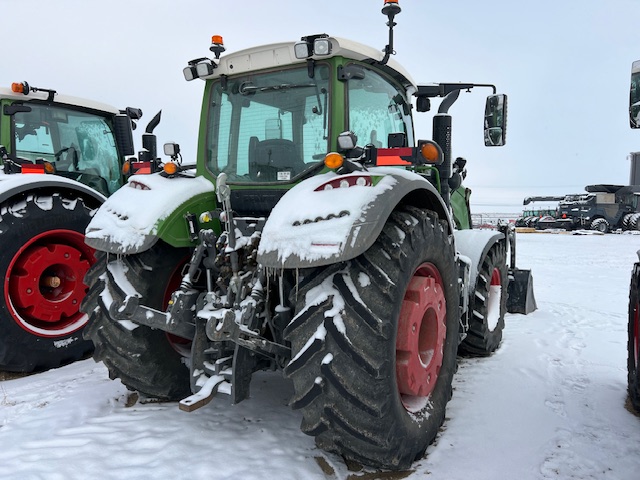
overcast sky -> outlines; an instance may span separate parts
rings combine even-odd
[[[546,193],[575,193],[592,183],[628,183],[629,174],[628,152],[640,150],[640,131],[629,129],[627,108],[631,62],[640,58],[639,20],[640,0],[539,0],[535,2],[458,0],[443,1],[399,0],[403,10],[396,20],[395,59],[404,65],[417,83],[446,82],[492,83],[509,96],[508,144],[502,148],[484,148],[482,136],[482,117],[486,88],[464,94],[450,110],[453,117],[453,155],[468,158],[468,184],[477,192],[498,187],[512,187],[523,196]],[[212,34],[222,35],[228,52],[264,43],[299,40],[300,36],[321,33],[348,38],[382,49],[387,42],[386,18],[380,12],[384,0],[303,1],[299,0],[179,0],[95,0],[0,0],[2,47],[1,85],[25,80],[34,85],[119,106],[139,106],[145,113],[139,133],[157,110],[163,109],[162,123],[156,130],[160,144],[173,140],[180,144],[187,162],[194,158],[203,81],[184,82],[181,70],[189,59],[211,55],[208,49]],[[431,118],[426,113],[415,134],[419,138],[431,138]]]

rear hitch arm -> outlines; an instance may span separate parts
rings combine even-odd
[[[291,358],[291,349],[285,346],[271,341],[263,337],[258,333],[236,322],[236,315],[234,310],[226,310],[221,320],[211,318],[206,325],[206,335],[212,341],[231,341],[254,352],[271,357],[278,356],[287,358]]]
[[[139,304],[139,297],[135,296],[127,296],[120,305],[117,301],[113,301],[109,307],[109,315],[113,318],[119,321],[130,321],[136,324],[147,326],[155,329],[159,329],[183,338],[192,339],[195,334],[195,327],[193,323],[182,321],[175,321],[177,317],[167,312],[161,312],[152,308],[145,306]],[[192,293],[180,295],[180,310],[189,312],[192,305],[195,305],[196,296]]]

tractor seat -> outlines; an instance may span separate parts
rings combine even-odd
[[[262,141],[258,141],[256,137],[251,137],[249,145],[249,172],[252,179],[261,182],[269,182],[281,180],[289,180],[304,170],[306,165],[301,159],[297,152],[296,146],[292,141],[284,139],[271,139]]]

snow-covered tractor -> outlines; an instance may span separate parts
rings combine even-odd
[[[253,372],[280,369],[293,383],[292,407],[302,411],[302,431],[315,437],[318,446],[364,464],[391,469],[405,468],[424,453],[441,426],[450,397],[459,348],[474,355],[490,355],[500,344],[507,307],[524,314],[535,308],[530,271],[515,269],[515,236],[510,226],[498,231],[469,230],[468,190],[461,186],[465,160],[452,160],[450,107],[462,92],[481,87],[492,88],[485,111],[485,144],[495,146],[505,144],[506,97],[487,84],[415,84],[405,70],[392,60],[394,17],[401,11],[397,1],[386,0],[382,11],[388,18],[389,42],[383,51],[324,34],[303,37],[301,41],[261,46],[223,56],[222,38],[214,35],[211,50],[216,58],[192,60],[184,70],[186,80],[203,79],[205,86],[196,171],[182,167],[178,145],[165,144],[165,153],[171,156],[162,173],[134,178],[101,207],[86,230],[86,242],[98,251],[98,259],[85,278],[91,289],[80,308],[92,316],[85,335],[95,343],[94,359],[101,362],[130,389],[159,400],[180,400],[180,407],[188,412],[209,402],[216,393],[230,394],[234,404],[248,397]],[[414,138],[413,111],[428,112],[433,99],[442,98],[433,121],[433,141]]]
[[[0,304],[0,370],[26,372],[54,367],[78,359],[92,350],[92,343],[81,336],[89,317],[78,309],[88,288],[83,283],[83,278],[94,260],[94,251],[84,243],[84,233],[93,211],[125,182],[121,171],[125,155],[133,154],[132,121],[141,114],[137,109],[128,109],[122,112],[107,105],[58,94],[54,90],[32,87],[26,82],[13,84],[11,89],[0,88],[0,263],[2,300]]]
[[[628,391],[631,404],[640,414],[640,262],[634,265],[631,278],[629,307],[628,330]],[[629,111],[630,126],[635,129],[640,128],[640,60],[633,62],[632,66]],[[637,252],[640,260],[640,251]],[[633,164],[632,166],[632,178],[633,176]]]

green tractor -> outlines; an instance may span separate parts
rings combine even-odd
[[[181,165],[179,146],[166,143],[164,150],[171,158],[159,174],[135,177],[97,212],[86,232],[86,242],[98,251],[98,261],[85,278],[91,288],[81,308],[92,316],[86,335],[95,343],[95,357],[130,389],[160,400],[180,400],[180,408],[189,412],[208,403],[215,394],[229,394],[235,404],[249,397],[252,373],[261,370],[281,370],[294,384],[291,406],[303,412],[302,431],[315,437],[318,447],[377,468],[403,469],[422,456],[444,421],[459,349],[473,355],[489,355],[500,345],[506,310],[527,314],[535,308],[530,271],[516,269],[514,228],[503,227],[499,232],[470,230],[467,190],[461,186],[465,161],[451,157],[451,119],[448,110],[462,92],[485,86],[493,89],[485,111],[485,143],[494,147],[505,144],[506,97],[485,84],[414,84],[406,71],[392,60],[394,18],[401,11],[397,1],[386,0],[382,11],[388,18],[389,42],[383,51],[324,34],[303,37],[301,41],[261,46],[226,55],[221,36],[213,36],[213,57],[190,61],[184,71],[187,80],[201,78],[205,86],[196,171]],[[433,121],[433,141],[414,138],[413,112],[429,112],[431,100],[442,98]]]
[[[0,304],[0,370],[26,373],[55,367],[79,359],[93,350],[91,342],[83,339],[82,333],[89,317],[78,309],[87,289],[83,279],[94,260],[94,251],[85,244],[83,235],[93,213],[109,196],[127,181],[122,172],[126,157],[134,154],[132,132],[133,122],[141,116],[141,110],[129,108],[122,111],[97,102],[59,94],[55,90],[33,87],[24,81],[0,90],[0,289],[3,295]]]

